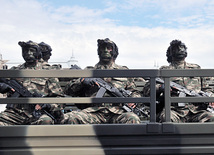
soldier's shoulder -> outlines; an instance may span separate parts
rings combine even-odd
[[[87,70],[94,69],[96,68],[93,66],[85,66],[87,67],[83,68]]]
[[[25,69],[24,64],[21,64],[17,66],[13,66],[9,69],[11,70],[15,70],[24,69],[24,67]]]
[[[162,66],[158,69],[170,69],[170,67],[166,65]]]
[[[61,69],[62,68],[61,64],[55,64],[51,65],[48,63],[44,61],[45,62],[38,62],[41,64],[38,64],[42,66],[42,69],[48,70],[57,69]]]
[[[128,67],[123,65],[113,64],[113,68],[118,69],[130,69]]]
[[[16,70],[20,68],[17,66],[13,66],[9,69],[12,70]]]
[[[42,69],[49,70],[51,69],[51,65],[47,63],[42,63],[40,64],[42,67]]]
[[[62,67],[62,65],[60,64],[53,64],[52,66],[51,64],[51,69],[61,69]]]
[[[126,66],[121,66],[121,69],[130,69]]]
[[[188,68],[195,69],[201,69],[200,65],[193,63],[186,63],[186,67]]]

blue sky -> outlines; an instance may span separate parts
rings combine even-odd
[[[213,68],[212,58],[214,55],[213,49],[214,35],[214,0],[120,0],[28,0],[0,0],[1,4],[0,9],[0,52],[4,59],[10,60],[9,63],[19,62],[23,62],[21,55],[21,48],[17,45],[18,41],[26,41],[31,40],[37,42],[46,42],[53,48],[53,54],[49,62],[67,62],[73,55],[78,61],[80,66],[83,68],[89,65],[94,65],[98,62],[97,49],[97,39],[109,38],[117,44],[119,49],[119,55],[116,62],[121,65],[126,65],[130,68],[138,68],[142,69],[146,68],[157,68],[163,65],[167,65],[166,56],[166,50],[172,40],[178,39],[186,44],[188,54],[187,61],[193,63],[197,63],[203,68]],[[68,67],[69,63],[63,63],[63,67]]]
[[[113,1],[105,0],[99,1],[101,0],[80,0],[76,1],[66,0],[58,1],[60,0],[46,1],[40,0],[38,1],[44,4],[49,4],[56,9],[60,7],[78,7],[83,8],[94,11],[94,13],[99,12],[103,18],[109,19],[117,25],[136,26],[152,28],[153,27],[183,28],[184,27],[199,27],[205,23],[209,24],[213,24],[213,10],[214,6],[213,1],[207,0],[178,0],[180,1],[174,0],[158,0],[160,1],[154,0],[119,0]],[[104,10],[102,14],[102,10]]]

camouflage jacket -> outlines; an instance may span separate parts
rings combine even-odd
[[[45,97],[60,97],[64,96],[63,92],[58,82],[59,82],[57,78],[16,78],[16,80],[20,83],[32,93],[36,93],[40,94]],[[53,68],[50,65],[41,63],[42,62],[38,62],[36,66],[32,67],[28,67],[25,63],[16,67],[12,67],[11,70],[21,70],[25,69],[36,70],[49,70]],[[30,114],[34,109],[30,105],[26,104],[20,104],[16,106],[20,109],[24,110]],[[54,110],[58,109],[60,105],[56,104],[51,104],[51,109],[49,110]]]
[[[204,91],[211,93],[207,83],[206,82],[205,78],[197,77],[172,77],[171,80],[172,81],[185,87],[190,90],[194,90],[195,92]],[[200,66],[196,64],[188,63],[185,61],[180,61],[182,62],[174,63],[173,63],[168,66],[163,66],[159,69],[201,69],[201,67]],[[200,103],[188,103],[190,104],[186,104],[186,108],[183,108],[183,112],[179,112],[182,113],[184,114],[182,115],[186,115],[188,110],[189,110],[194,113],[198,112],[196,111],[205,110],[206,108],[207,107]],[[213,94],[210,95],[213,96]],[[185,111],[187,112],[184,112]]]
[[[203,91],[209,91],[206,89],[209,89],[208,84],[207,84],[205,79],[200,77],[172,77],[171,80],[172,81],[185,87],[190,90],[194,90],[194,91],[198,92],[202,90]],[[185,61],[182,61],[178,62],[174,62],[168,66],[163,66],[159,68],[161,69],[201,69],[201,67],[200,66],[196,64],[188,63]]]
[[[86,89],[84,85],[80,82],[80,79],[78,79],[73,83],[73,82],[67,83],[69,84],[65,87],[65,91],[67,95],[85,97],[89,97],[96,96],[96,94],[99,89],[98,87],[91,87],[88,89]],[[133,92],[132,95],[134,97],[139,97],[141,96],[139,92],[137,91],[136,86],[134,82],[134,79],[130,78],[117,78],[111,77],[113,78],[103,78],[104,80],[112,85],[117,88],[123,88],[125,89]],[[107,108],[111,112],[120,114],[124,112],[124,111],[121,106],[116,106],[108,103],[104,103],[102,104],[94,105],[94,106],[84,109],[85,111],[90,112],[98,111],[98,110]],[[100,62],[93,67],[86,67],[86,69],[128,69],[128,68],[124,66],[120,66],[114,63],[108,66],[101,65]],[[108,97],[113,95],[109,94],[106,92],[103,97]]]
[[[62,68],[61,64],[55,64],[51,65],[47,63],[49,62],[43,60],[42,58],[38,61],[44,65],[42,66],[48,66],[48,68],[53,69],[61,69]]]

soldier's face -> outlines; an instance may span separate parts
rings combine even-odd
[[[180,46],[176,46],[172,48],[172,56],[174,60],[180,60],[184,59],[186,54],[186,50],[184,46],[182,45],[178,45]]]
[[[46,55],[42,55],[42,57],[44,61],[48,61],[50,59],[50,55],[48,54]]]
[[[35,62],[37,60],[36,57],[37,53],[37,49],[29,47],[30,48],[23,48],[22,53],[22,55],[25,61],[28,62]]]
[[[101,59],[111,59],[112,57],[112,53],[111,55],[113,48],[112,50],[112,46],[107,44],[108,45],[104,45],[100,47],[100,55]]]
[[[173,51],[173,53],[178,54],[182,54],[186,51],[184,47],[185,46],[180,45],[178,46],[177,46],[172,49]]]

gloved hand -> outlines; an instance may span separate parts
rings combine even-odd
[[[50,104],[37,104],[35,107],[36,112],[37,111],[42,109],[46,110],[50,110],[51,106]]]
[[[157,91],[161,92],[164,92],[165,86],[164,88],[164,84],[162,84],[159,86],[159,90]]]
[[[51,105],[49,104],[42,104],[41,108],[48,111],[49,110],[51,109]]]
[[[15,91],[12,87],[4,83],[0,83],[0,93],[4,93],[3,94],[8,92],[12,92],[11,93]]]
[[[156,86],[156,90],[157,94],[159,93],[160,94],[164,92],[165,91],[165,87],[164,84],[159,84]],[[172,91],[172,89],[170,88],[171,93]]]
[[[93,80],[93,78],[81,78],[80,80],[84,86],[85,85],[90,86],[94,86],[96,84]]]

